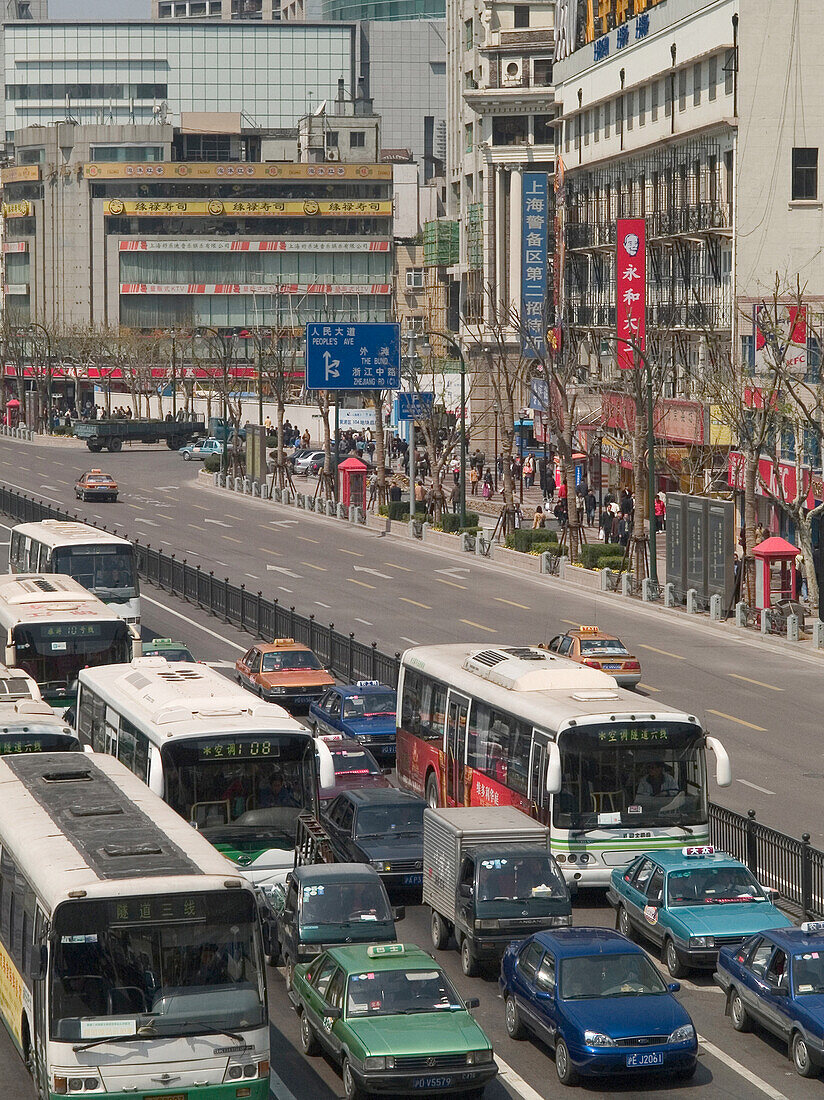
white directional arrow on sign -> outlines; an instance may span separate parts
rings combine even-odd
[[[461,574],[468,574],[470,570],[464,567],[453,567],[443,569],[435,570],[435,572],[449,576],[456,576],[462,579]]]
[[[353,569],[358,572],[370,574],[371,575],[383,579],[394,579],[389,575],[384,574],[376,570],[366,567],[354,566]]]
[[[225,528],[231,528],[232,524],[225,523],[221,521],[209,518],[204,519],[204,523],[218,525]]]
[[[285,575],[295,579],[302,579],[301,575],[298,574],[284,567],[274,566],[276,565],[266,564],[267,571],[274,571]]]

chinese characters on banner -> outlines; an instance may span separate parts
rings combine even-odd
[[[635,350],[643,351],[645,347],[646,273],[645,222],[643,218],[633,219],[618,219],[617,224],[616,265],[616,290],[617,364],[620,369],[632,369],[635,365]]]
[[[767,373],[778,364],[804,375],[807,369],[807,328],[806,307],[780,305],[775,313],[763,304],[753,306],[754,365],[757,373]]]
[[[524,357],[534,359],[544,359],[546,355],[546,312],[548,245],[548,178],[545,172],[526,172],[523,177],[522,220],[522,305],[521,346]]]

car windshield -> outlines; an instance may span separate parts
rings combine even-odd
[[[550,856],[531,855],[481,859],[479,864],[477,901],[482,902],[501,900],[530,901],[534,898],[566,898],[566,888]]]
[[[384,922],[393,919],[385,890],[379,881],[355,881],[302,886],[301,896],[301,926],[338,925],[352,923]]]
[[[262,657],[262,672],[309,670],[319,670],[323,667],[315,654],[310,651],[300,650],[279,651],[264,653]]]
[[[123,600],[136,598],[139,594],[139,584],[133,550],[131,546],[112,544],[102,544],[95,546],[58,547],[53,552],[52,571],[71,576],[100,599],[107,600],[119,599]]]
[[[374,836],[410,835],[423,835],[423,802],[389,804],[364,808],[358,811],[355,836],[359,837]]]
[[[629,656],[629,652],[619,639],[582,639],[580,643],[580,651],[582,656],[601,656],[612,655]]]
[[[817,951],[807,951],[803,953],[794,954],[792,963],[793,987],[796,995],[801,996],[815,994],[824,994],[824,949]]]
[[[553,799],[553,822],[559,828],[595,829],[599,827],[652,827],[701,824],[707,821],[705,760],[701,727],[657,722],[617,721],[609,724],[582,726],[562,732],[559,741],[562,771],[561,791]]]
[[[670,872],[668,879],[668,902],[670,906],[692,906],[725,903],[762,902],[768,900],[758,882],[744,866],[700,868]]]
[[[416,969],[367,972],[350,976],[347,989],[347,1018],[358,1017],[370,1017],[456,1011],[464,1008],[459,996],[443,972],[437,969]]]
[[[385,692],[376,692],[365,695],[352,696],[344,700],[343,711],[343,720],[382,716],[394,716],[396,712],[396,697],[394,692],[387,691]]]
[[[560,974],[560,995],[562,999],[573,1000],[666,993],[667,989],[661,977],[649,959],[640,952],[614,954],[602,954],[561,959]]]
[[[337,749],[332,748],[331,752],[333,760],[335,775],[381,775],[381,770],[371,753],[367,750],[359,749]]]
[[[188,649],[184,648],[153,648],[149,645],[143,644],[143,656],[151,655],[164,657],[167,661],[194,663],[194,658]]]

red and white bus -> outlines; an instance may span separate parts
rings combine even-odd
[[[412,648],[402,656],[398,692],[397,771],[402,787],[426,797],[431,806],[514,805],[550,826],[553,850],[567,877],[587,886],[608,885],[611,868],[624,864],[641,851],[708,842],[706,747],[715,754],[717,785],[726,786],[732,782],[729,761],[721,742],[705,734],[697,718],[618,687],[610,676],[534,646],[484,648],[463,643]]]

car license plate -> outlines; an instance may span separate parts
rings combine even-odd
[[[396,747],[393,743],[393,745],[379,746],[379,751],[384,752],[389,755],[390,754],[394,755],[396,751]]]
[[[627,1067],[638,1067],[662,1065],[664,1059],[663,1052],[640,1052],[626,1055],[626,1063]]]
[[[173,1094],[161,1094],[154,1097],[154,1100],[188,1100],[188,1093],[177,1093]]]
[[[412,1083],[414,1088],[419,1089],[450,1088],[453,1082],[452,1077],[444,1076],[438,1077],[428,1077],[414,1078]]]
[[[293,697],[292,702],[298,704],[308,704],[313,701],[313,697],[304,695],[305,696],[297,696]]]
[[[622,666],[618,664],[605,664],[601,667],[611,670],[616,670],[621,668]]]
[[[422,885],[422,872],[417,874],[407,874],[403,876],[403,885]]]

